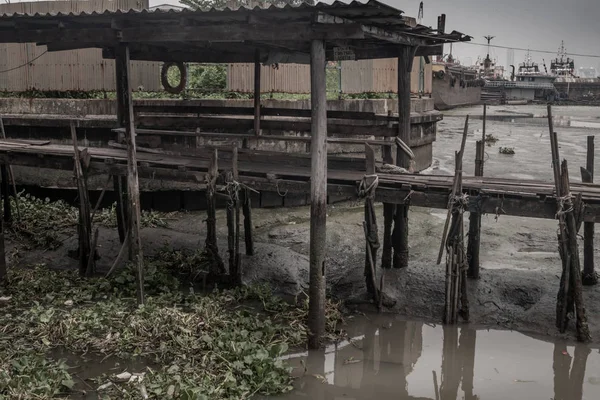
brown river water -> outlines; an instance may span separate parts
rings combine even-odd
[[[468,326],[450,327],[406,320],[396,316],[384,314],[353,318],[345,328],[350,339],[317,351],[303,352],[287,356],[297,378],[294,392],[268,399],[295,400],[305,399],[326,400],[359,399],[396,400],[422,399],[443,400],[499,400],[503,399],[558,400],[600,400],[600,354],[598,349],[580,345],[540,340],[516,332],[480,329]]]

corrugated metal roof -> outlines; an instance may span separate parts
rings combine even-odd
[[[181,10],[170,9],[166,10],[159,8],[152,10],[136,10],[132,9],[125,11],[120,10],[99,12],[63,13],[62,12],[41,14],[13,13],[0,15],[0,22],[24,19],[41,21],[54,19],[87,18],[99,18],[107,21],[111,18],[125,18],[134,17],[138,20],[153,19],[163,19],[171,17],[177,18],[183,16],[195,19],[209,16],[212,19],[220,14],[224,17],[236,19],[233,15],[241,17],[249,13],[258,14],[284,14],[300,16],[304,12],[313,13],[318,10],[334,16],[351,20],[360,17],[360,22],[366,25],[371,25],[383,28],[389,31],[395,31],[408,29],[426,32],[432,29],[422,25],[415,25],[414,18],[402,17],[403,11],[376,0],[369,0],[365,2],[355,0],[349,3],[337,1],[330,4],[321,2],[311,5],[307,3],[303,3],[296,5],[271,5],[267,7],[250,7],[242,6],[238,8],[212,8],[208,10],[193,10],[185,8]]]

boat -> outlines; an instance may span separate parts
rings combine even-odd
[[[447,58],[439,61],[434,61],[432,65],[432,96],[434,100],[434,106],[436,110],[446,110],[454,108],[479,104],[481,101],[481,89],[483,85],[483,81],[478,78],[476,69],[461,65],[458,61],[454,60],[450,54]]]
[[[568,57],[564,42],[562,41],[558,51],[557,56],[551,63],[551,73],[556,77],[554,84],[557,91],[557,97],[559,101],[568,101],[580,103],[592,103],[596,104],[600,102],[600,79],[598,71],[594,68],[581,68],[576,72],[574,59]]]
[[[485,89],[500,93],[503,103],[510,104],[521,104],[536,101],[553,101],[556,96],[556,90],[554,83],[556,76],[547,72],[540,70],[539,65],[533,61],[528,50],[524,62],[520,64],[517,72],[512,72],[510,80],[485,79]]]

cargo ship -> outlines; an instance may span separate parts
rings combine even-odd
[[[577,103],[600,104],[600,73],[593,68],[580,68],[576,74],[575,62],[572,58],[568,57],[566,49],[563,41],[560,46],[556,58],[551,63],[551,72],[557,79],[553,82],[557,92],[557,100]]]
[[[454,108],[478,104],[481,102],[481,92],[483,85],[483,80],[479,79],[476,69],[464,66],[453,59],[451,55],[444,60],[433,62],[432,69],[433,78],[432,81],[432,96],[434,100],[434,105],[437,110],[446,110]]]

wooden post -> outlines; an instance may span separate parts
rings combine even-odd
[[[243,202],[242,207],[244,219],[245,250],[246,255],[250,256],[254,255],[253,225],[252,220],[252,215],[251,202],[250,191],[246,188],[242,190],[243,196]]]
[[[229,199],[227,203],[227,219],[228,235],[229,267],[229,272],[232,282],[238,285],[242,284],[241,256],[239,249],[240,223],[240,209],[238,179],[239,181],[238,162],[238,152],[237,145],[234,145],[232,159],[232,170],[228,177],[227,186],[228,184],[228,193]]]
[[[129,48],[126,43],[121,43],[117,46],[116,59],[116,63],[120,63],[120,67],[116,70],[120,72],[120,77],[116,82],[121,84],[117,89],[117,97],[121,96],[123,103],[123,115],[122,116],[125,129],[125,141],[127,145],[127,180],[129,217],[127,230],[129,234],[131,260],[137,268],[137,299],[139,304],[144,304],[144,274],[142,244],[140,234],[140,223],[141,217],[138,172],[136,153],[136,146],[133,104],[131,93]]]
[[[314,349],[319,348],[325,331],[325,277],[327,192],[327,123],[325,42],[321,40],[311,40],[311,47],[311,149],[311,212],[310,235],[310,262],[309,313],[308,317],[309,337],[309,348]]]
[[[261,116],[260,102],[261,92],[261,75],[260,54],[260,50],[256,48],[255,52],[254,69],[254,134],[257,136],[261,134],[260,120]]]
[[[206,180],[207,220],[206,218],[207,230],[207,235],[205,243],[205,251],[210,261],[209,274],[215,277],[225,273],[225,267],[218,250],[216,228],[216,182],[219,175],[218,170],[218,151],[215,147],[211,155],[210,165],[207,173]]]
[[[360,195],[365,197],[364,216],[364,225],[366,245],[366,254],[364,274],[367,290],[367,292],[373,296],[377,304],[379,304],[379,299],[377,292],[375,267],[377,264],[377,254],[379,247],[378,229],[374,204],[377,180],[374,149],[369,145],[365,143],[366,173],[363,183],[364,187],[362,188],[364,192]]]
[[[112,175],[114,191],[116,198],[116,212],[117,226],[120,242],[123,244],[126,238],[127,222],[127,217],[128,213],[126,210],[126,203],[125,199],[127,198],[126,183],[126,178],[118,175]]]
[[[8,169],[6,164],[0,164],[0,174],[2,182],[1,183],[1,189],[4,208],[4,220],[7,224],[12,220],[12,216],[10,200],[9,189],[10,186],[9,179]]]
[[[12,166],[7,164],[8,179],[12,184],[13,193],[14,197],[18,220],[20,221],[21,217],[20,213],[20,209],[18,195],[14,173]],[[6,139],[6,134],[4,125],[2,117],[0,115],[0,134],[2,139]],[[5,217],[6,218],[8,217],[9,222],[11,219],[11,210],[9,206],[8,213],[8,216],[5,213]],[[2,170],[2,174],[5,174],[4,170]],[[10,206],[10,201],[8,205]],[[8,193],[8,191],[5,192]]]
[[[468,248],[467,253],[468,265],[469,265],[467,274],[469,278],[475,279],[479,279],[480,262],[479,258],[480,250],[481,220],[481,213],[477,211],[470,212],[469,219]],[[475,176],[482,176],[483,171],[484,145],[484,141],[476,141],[476,148]],[[479,209],[480,202],[477,202]]]
[[[401,46],[398,61],[398,136],[405,144],[410,145],[411,119],[410,120],[411,106],[411,74],[416,48],[409,46]],[[404,268],[408,266],[409,249],[408,244],[408,218],[409,204],[402,204],[396,206],[394,218],[394,229],[392,235],[392,246],[394,250],[393,263],[393,268]],[[396,158],[396,165],[410,170],[410,158],[398,147]]]
[[[480,175],[477,176],[483,176],[484,172],[484,152],[486,140],[486,133],[487,111],[487,104],[484,103],[483,108],[483,117],[482,136],[482,140],[481,138],[482,146],[482,150],[480,168]]]
[[[2,220],[0,217],[0,287],[8,282],[7,267],[5,252],[4,229],[4,225]]]
[[[594,248],[595,224],[592,222],[584,222],[584,248],[583,253],[584,263],[582,281],[584,285],[589,286],[594,285],[598,283],[598,278],[595,272],[594,257]],[[587,153],[586,168],[581,168],[582,182],[587,183],[593,183],[594,177],[594,152],[595,148],[594,143],[594,136],[587,136]]]
[[[92,251],[92,235],[91,231],[92,227],[91,214],[88,190],[87,189],[87,174],[85,173],[81,164],[81,154],[78,148],[76,129],[75,124],[71,121],[70,128],[74,149],[74,156],[75,176],[77,184],[79,201],[79,220],[78,229],[79,239],[78,243],[79,267],[79,272],[81,276],[91,276],[94,271],[93,265],[87,263],[91,260],[93,263],[94,257],[90,255]]]

